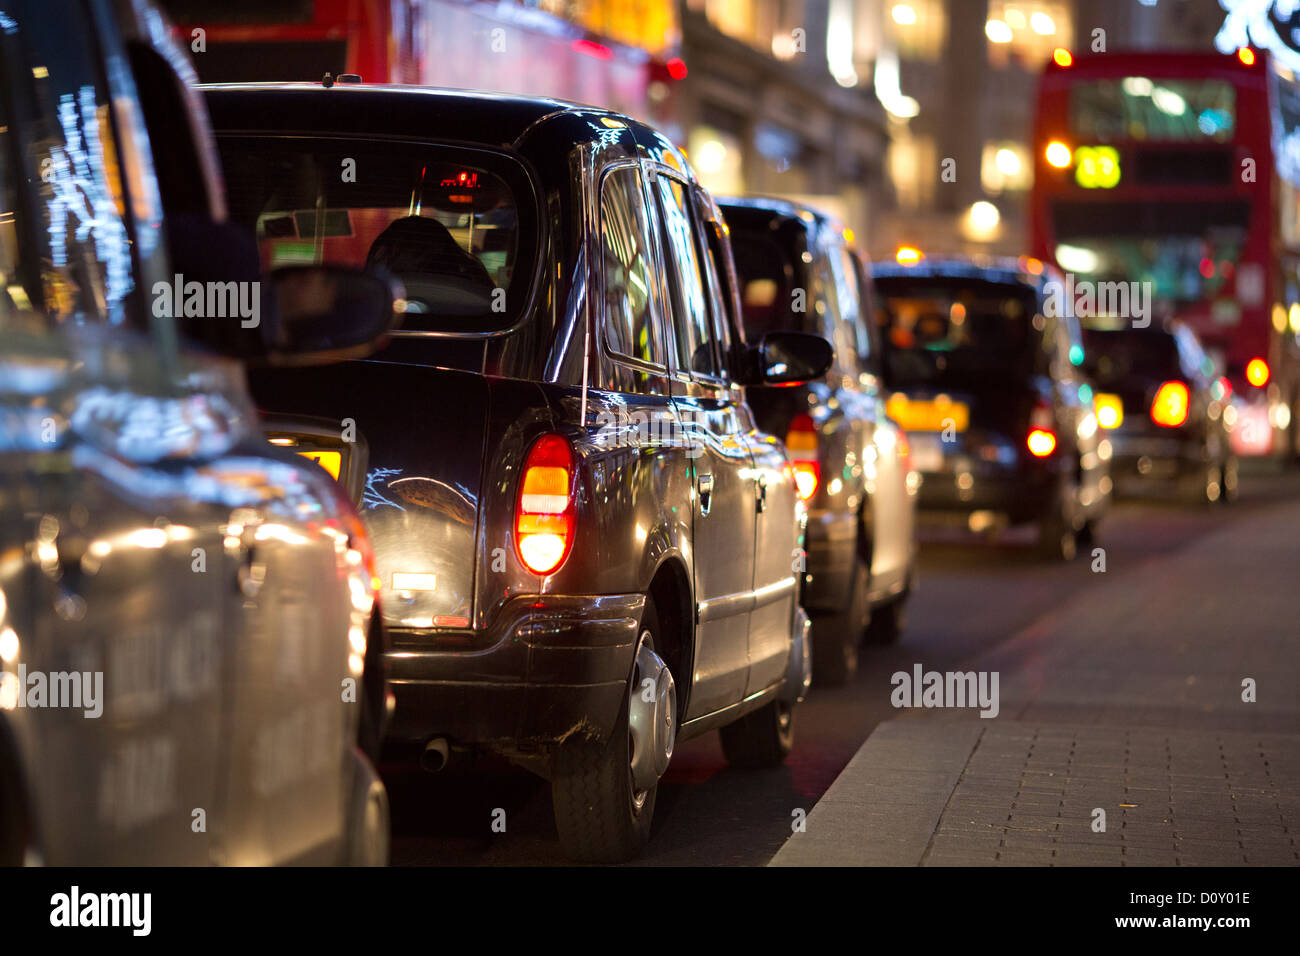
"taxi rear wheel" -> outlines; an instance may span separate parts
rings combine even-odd
[[[611,735],[605,740],[569,739],[556,752],[552,775],[553,812],[561,845],[567,855],[584,862],[622,862],[637,855],[649,839],[657,791],[657,775],[651,767],[670,759],[676,732],[676,699],[671,674],[654,650],[660,626],[655,606],[647,600],[627,695]],[[647,707],[645,695],[664,698],[662,708]],[[661,737],[653,724],[669,720]],[[632,706],[637,706],[638,720],[632,720]],[[662,674],[649,673],[662,667]],[[647,746],[658,751],[646,753]]]
[[[1191,503],[1206,506],[1222,502],[1224,498],[1224,489],[1226,474],[1224,464],[1215,460],[1196,467],[1197,469],[1183,478],[1181,486],[1185,500]]]
[[[6,752],[5,728],[0,724],[0,867],[22,866],[29,846],[28,820],[16,759]]]
[[[345,863],[350,866],[385,866],[389,863],[390,845],[390,811],[386,789],[367,756],[358,748],[351,750],[351,787]]]
[[[720,729],[719,734],[725,758],[731,767],[747,769],[771,768],[781,765],[792,750],[794,735],[793,718],[795,709],[788,701],[774,700],[763,707]]]
[[[1238,461],[1235,455],[1230,455],[1221,463],[1219,472],[1222,492],[1218,500],[1222,504],[1229,504],[1235,502],[1238,497]]]
[[[1059,483],[1048,510],[1039,520],[1037,549],[1040,556],[1048,560],[1069,562],[1076,557],[1079,545],[1080,531],[1086,526],[1076,523],[1074,518],[1078,505],[1078,484],[1075,480],[1063,478]]]
[[[859,554],[855,559],[848,598],[845,605],[840,611],[816,617],[812,622],[812,664],[813,680],[823,686],[840,686],[848,682],[857,672],[859,661],[859,645],[871,616],[868,593],[870,576],[866,560]]]
[[[881,645],[893,644],[898,641],[904,626],[905,608],[909,593],[905,592],[872,610],[869,624],[865,635],[867,643]]]

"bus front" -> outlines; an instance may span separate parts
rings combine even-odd
[[[1192,327],[1226,376],[1221,388],[1232,391],[1233,443],[1238,455],[1280,455],[1293,446],[1292,409],[1297,404],[1296,341],[1300,317],[1295,259],[1284,247],[1280,198],[1295,194],[1277,175],[1272,144],[1272,107],[1277,81],[1263,55],[1244,50],[1240,55],[1152,53],[1058,56],[1041,78],[1035,122],[1035,174],[1030,213],[1034,255],[1059,264],[1071,296],[1078,290],[1079,315],[1084,324],[1139,326],[1176,317]],[[1088,307],[1113,301],[1148,304],[1142,313],[1087,315]]]

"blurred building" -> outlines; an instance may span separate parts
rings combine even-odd
[[[686,0],[682,5],[682,57],[689,74],[673,92],[671,107],[660,120],[672,136],[685,144],[692,163],[705,185],[718,194],[762,193],[808,200],[831,211],[857,231],[869,225],[884,187],[889,132],[885,112],[873,91],[869,64],[875,59],[881,38],[877,4],[846,0]]]

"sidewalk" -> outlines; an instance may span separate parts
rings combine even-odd
[[[1300,503],[1253,514],[1171,556],[1138,568],[1125,567],[1122,553],[1107,552],[1107,581],[959,669],[1000,673],[1001,712],[995,719],[980,719],[974,710],[908,709],[877,728],[770,865],[1300,865]],[[1256,681],[1256,703],[1242,702],[1242,679]],[[1105,811],[1105,832],[1094,831],[1095,810]],[[1079,556],[1079,574],[1092,574],[1085,554]]]

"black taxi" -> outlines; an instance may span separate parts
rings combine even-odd
[[[398,704],[392,733],[423,747],[425,765],[436,769],[453,751],[485,747],[551,780],[558,833],[565,850],[580,859],[626,859],[647,840],[656,790],[677,740],[720,728],[726,756],[736,765],[778,764],[791,748],[793,710],[809,682],[807,619],[798,605],[803,523],[792,470],[779,440],[758,430],[744,396],[747,384],[798,382],[824,374],[832,356],[824,338],[779,332],[749,346],[742,337],[732,258],[722,217],[678,150],[655,131],[617,113],[544,99],[408,87],[302,84],[207,87],[235,219],[256,233],[263,266],[337,259],[388,271],[405,285],[404,327],[384,353],[324,371],[286,370],[255,375],[252,384],[272,439],[317,456],[356,496],[375,545]]]
[[[750,397],[761,426],[783,436],[795,467],[798,490],[810,508],[808,534],[808,582],[803,603],[813,620],[814,673],[819,684],[843,683],[856,672],[859,642],[887,643],[899,639],[905,607],[917,579],[916,510],[919,476],[910,466],[907,435],[886,413],[881,347],[875,323],[870,278],[853,244],[853,234],[823,210],[771,197],[720,199],[728,222],[737,266],[746,334],[755,339],[771,329],[802,330],[822,335],[835,344],[835,361],[827,376],[802,387],[753,390]]]
[[[1085,354],[1078,320],[1057,307],[1061,285],[1059,275],[1038,261],[953,258],[875,264],[873,271],[889,395],[886,411],[909,432],[913,465],[923,476],[919,505],[923,519],[960,523],[977,532],[994,532],[1009,525],[1036,525],[1039,551],[1047,558],[1071,560],[1080,544],[1089,545],[1111,499],[1111,445],[1102,433],[1093,406],[1093,392],[1084,370]]]

